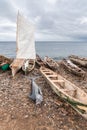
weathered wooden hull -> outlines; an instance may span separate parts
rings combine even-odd
[[[65,59],[61,61],[61,65],[71,73],[78,76],[83,77],[85,77],[86,74],[85,71],[84,71],[80,68],[72,63],[73,64],[69,64],[66,59]]]
[[[10,67],[12,71],[12,76],[14,77],[19,70],[20,70],[24,63],[24,59],[15,59],[10,66]]]
[[[6,63],[11,64],[13,61],[13,59],[5,57],[6,56],[0,55],[0,65],[4,63]]]
[[[51,58],[47,57],[46,58],[45,56],[44,61],[47,66],[48,67],[53,70],[58,70],[59,65]]]
[[[35,65],[35,60],[31,60],[29,63],[29,67],[28,72],[30,72],[34,69]]]
[[[38,66],[40,67],[45,65],[44,61],[41,59],[39,55],[36,55],[36,61],[35,61]]]
[[[27,60],[29,61],[29,66],[28,64],[27,71],[25,68],[23,63],[22,69],[23,71],[28,73],[29,72],[33,70],[35,66],[35,60],[31,59]]]
[[[87,119],[87,94],[75,85],[70,82],[58,74],[57,74],[54,72],[46,68],[42,68],[41,66],[40,71],[41,73],[46,80],[49,84],[55,93],[59,96],[64,100],[68,102],[80,115]]]
[[[85,58],[81,58],[77,56],[73,55],[69,56],[69,59],[74,63],[82,67],[83,67],[87,68],[87,59]]]

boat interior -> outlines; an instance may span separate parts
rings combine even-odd
[[[34,60],[30,59],[29,62],[29,69],[30,69],[34,66],[35,62]]]
[[[42,72],[48,80],[50,80],[51,83],[57,87],[59,88],[57,89],[60,89],[63,93],[67,94],[77,100],[83,103],[87,104],[87,94],[83,91],[77,87],[75,86],[77,85],[75,85],[64,78],[60,75],[54,72],[49,69],[45,68],[42,68]]]

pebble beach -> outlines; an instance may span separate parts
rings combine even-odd
[[[42,76],[39,70],[39,67],[36,65],[33,71],[31,72],[26,76],[24,75],[22,71],[18,72],[14,78],[12,77],[11,70],[4,72],[1,69],[0,72],[0,130],[86,130],[87,128],[87,120],[82,117],[68,104],[55,94],[51,88]],[[82,89],[87,93],[87,76],[85,76],[84,80],[83,78],[76,76],[68,72],[60,65],[59,66],[59,71],[58,73]],[[40,76],[40,77],[36,79],[36,82],[40,87],[42,91],[43,95],[43,101],[40,105],[36,105],[34,101],[32,101],[29,97],[30,92],[31,94],[31,82],[29,79],[29,77],[37,77],[35,76]],[[85,72],[87,72],[87,69],[85,69]]]

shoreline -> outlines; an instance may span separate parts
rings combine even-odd
[[[0,87],[0,130],[4,130],[5,129],[7,130],[12,129],[17,130],[21,129],[32,130],[52,130],[63,129],[65,130],[70,129],[75,130],[76,128],[80,130],[85,129],[87,128],[87,121],[83,118],[75,111],[64,101],[59,98],[52,90],[43,77],[38,78],[36,81],[37,83],[40,87],[42,91],[43,95],[43,101],[41,105],[38,105],[36,106],[35,102],[28,98],[28,96],[31,92],[31,83],[28,77],[34,77],[38,75],[41,76],[38,66],[35,66],[34,70],[31,72],[26,76],[21,72],[23,71],[18,72],[14,78],[12,78],[11,71],[11,70],[4,72],[1,69],[0,72],[0,82],[1,80]],[[76,85],[81,88],[87,93],[87,75],[84,80],[81,77],[75,76],[67,71],[61,66],[60,65],[59,72],[60,74],[67,79]],[[85,72],[87,72],[87,69],[85,69]]]

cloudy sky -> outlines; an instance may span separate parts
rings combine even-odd
[[[31,21],[35,24],[36,29],[35,34],[35,40],[42,40],[47,41],[45,40],[52,41],[87,41],[87,0],[0,0],[0,40],[6,40],[10,41],[12,40],[16,40],[16,22],[17,14],[18,10]]]

